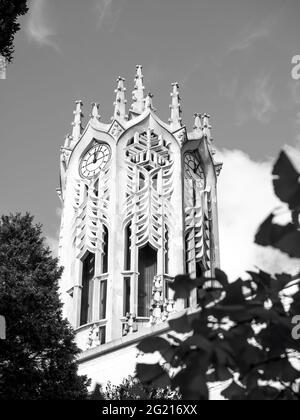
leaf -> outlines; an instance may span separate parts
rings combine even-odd
[[[206,375],[207,381],[210,383],[227,381],[233,378],[233,376],[231,372],[226,367],[222,366],[217,366],[213,371]]]
[[[199,349],[201,349],[208,353],[211,353],[213,349],[213,344],[208,340],[204,337],[199,334],[196,334],[191,337],[190,337],[185,341],[185,345],[189,346],[190,347],[195,347]]]
[[[282,273],[284,274],[278,274],[275,276],[277,281],[274,281],[272,285],[274,289],[278,291],[282,291],[284,289],[293,281],[293,277],[289,274],[286,274]]]
[[[243,292],[244,282],[240,279],[235,282],[229,285],[226,289],[226,296],[224,300],[222,302],[222,306],[234,306],[243,305],[245,302],[245,298]]]
[[[230,400],[241,400],[245,399],[245,397],[246,389],[245,389],[239,385],[234,381],[232,381],[232,382],[225,390],[221,392],[221,394],[225,399]]]
[[[280,393],[276,388],[269,386],[257,386],[256,388],[252,389],[250,393],[247,394],[247,396],[246,400],[250,401],[277,400]]]
[[[228,279],[228,275],[227,277],[226,273],[219,269],[215,269],[215,277],[216,279],[224,288],[228,286],[229,284]]]
[[[258,245],[265,246],[271,246],[287,254],[293,258],[300,258],[300,232],[294,224],[290,224],[283,226],[273,224],[274,214],[271,214],[260,227],[255,237],[255,241]]]
[[[192,331],[192,328],[187,316],[187,314],[185,314],[181,317],[169,320],[169,325],[171,329],[177,333],[182,334],[188,333]]]
[[[136,374],[141,383],[145,385],[149,385],[161,387],[165,387],[169,385],[170,385],[170,381],[169,377],[164,369],[158,364],[152,365],[154,364],[137,364],[136,370]]]
[[[234,359],[234,355],[233,351],[230,346],[229,343],[224,342],[220,342],[215,348],[214,350],[217,363],[216,366],[221,367],[228,367],[235,368],[236,365]]]
[[[139,351],[140,351],[147,354],[148,353],[154,353],[157,351],[161,353],[171,350],[172,348],[168,341],[164,340],[163,338],[157,337],[149,337],[145,339],[140,343],[139,343],[137,347]]]
[[[299,174],[291,162],[285,151],[282,151],[273,169],[273,173],[276,177],[273,182],[275,192],[279,199],[284,203],[288,203],[291,210],[296,210],[300,209],[300,193]]]
[[[170,288],[175,291],[175,295],[174,298],[175,300],[180,299],[188,299],[190,296],[191,291],[197,288],[197,284],[196,280],[191,279],[189,276],[183,275],[179,275],[181,276],[176,276],[174,282],[170,284]]]
[[[217,306],[211,309],[211,312],[214,317],[220,320],[229,316],[232,321],[239,322],[245,322],[250,319],[249,315],[246,311],[246,305],[238,305],[234,306],[234,305],[230,306],[222,305],[217,305]]]
[[[285,357],[280,360],[273,362],[266,363],[264,370],[264,378],[267,380],[275,380],[273,381],[279,380],[286,383],[292,383],[299,378],[300,374],[297,370],[293,368],[288,359]]]
[[[172,383],[172,387],[175,388],[179,387],[180,391],[184,400],[209,400],[209,394],[208,387],[206,381],[206,376],[197,369],[197,366],[191,365],[185,369],[180,372],[173,378]]]
[[[293,297],[293,302],[291,306],[290,310],[293,315],[300,315],[300,291],[298,291]]]

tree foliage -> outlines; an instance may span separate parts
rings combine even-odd
[[[108,383],[105,388],[100,387],[102,386],[97,385],[92,393],[89,398],[91,400],[168,400],[181,399],[180,395],[177,391],[173,391],[169,388],[150,388],[142,385],[140,381],[132,377],[123,380],[122,384],[116,386]]]
[[[86,378],[77,376],[77,368],[76,357],[79,351],[74,342],[74,334],[68,323],[62,317],[62,306],[59,300],[58,291],[58,282],[62,271],[58,266],[57,260],[52,257],[49,248],[44,245],[44,241],[41,235],[41,227],[33,225],[33,218],[28,214],[24,216],[18,215],[3,216],[0,221],[0,314],[5,316],[7,327],[7,340],[0,340],[0,399],[81,399],[87,397]]]
[[[293,338],[292,332],[294,327],[293,320],[296,315],[300,315],[300,305],[299,276],[293,277],[287,274],[279,274],[274,276],[262,271],[248,273],[248,280],[244,281],[240,279],[230,285],[225,273],[216,269],[214,283],[203,277],[193,280],[186,276],[178,276],[172,286],[175,292],[175,299],[186,299],[192,290],[197,289],[199,309],[191,315],[186,314],[169,322],[172,333],[165,338],[148,338],[137,347],[144,353],[160,353],[162,362],[154,365],[137,364],[137,376],[144,385],[157,387],[169,385],[173,390],[179,390],[184,399],[205,400],[210,399],[209,384],[224,382],[223,397],[232,400],[300,400],[299,384],[300,380],[300,341]],[[283,151],[274,168],[274,184],[275,192],[281,200],[289,205],[293,222],[286,226],[279,226],[273,223],[273,213],[261,226],[256,237],[256,242],[264,246],[273,246],[293,257],[299,257],[300,242],[299,233],[300,188],[299,174]]]
[[[20,29],[20,25],[18,22],[18,18],[28,12],[27,0],[0,0],[0,53],[8,62],[12,62],[14,51],[14,39],[15,35]]]

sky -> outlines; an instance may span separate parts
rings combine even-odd
[[[75,100],[82,99],[85,105],[85,116],[89,117],[92,102],[99,102],[102,119],[107,122],[113,113],[114,92],[117,76],[126,77],[128,103],[131,98],[135,65],[143,65],[146,90],[154,93],[154,105],[163,121],[169,118],[171,83],[176,81],[180,83],[184,122],[191,130],[194,112],[208,112],[211,116],[218,159],[224,161],[224,168],[219,180],[219,205],[222,266],[233,278],[256,266],[278,272],[288,265],[294,270],[296,261],[288,261],[286,256],[253,245],[253,238],[258,225],[279,204],[274,195],[271,183],[272,163],[284,145],[289,145],[292,154],[298,150],[300,139],[300,83],[291,78],[293,56],[300,54],[300,0],[52,0],[30,0],[30,13],[20,20],[21,30],[16,37],[15,61],[7,68],[7,80],[0,80],[0,214],[30,211],[44,227],[44,232],[52,248],[56,248],[61,205],[55,191],[59,184],[59,150],[66,134],[70,133]]]

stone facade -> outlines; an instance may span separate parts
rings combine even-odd
[[[168,125],[160,120],[154,108],[152,95],[144,95],[142,67],[137,65],[132,105],[127,116],[126,105],[126,90],[123,77],[118,79],[112,121],[107,124],[101,121],[98,104],[93,104],[89,122],[83,127],[82,101],[77,101],[75,110],[72,135],[68,135],[61,150],[61,183],[58,193],[63,205],[59,249],[60,262],[65,267],[60,286],[61,297],[64,304],[64,313],[76,331],[77,343],[83,351],[80,361],[80,372],[93,376],[93,368],[100,379],[102,370],[116,369],[116,361],[124,360],[130,374],[135,361],[133,344],[137,339],[161,324],[162,329],[171,313],[183,310],[187,305],[193,308],[197,306],[197,294],[191,295],[189,302],[174,302],[173,294],[169,286],[177,274],[188,273],[193,277],[203,271],[209,277],[219,264],[219,252],[217,198],[217,179],[222,165],[215,161],[209,115],[196,114],[193,130],[188,132],[181,119],[181,111],[178,83],[173,83],[171,97],[171,115]],[[121,354],[120,340],[125,340],[127,350]]]

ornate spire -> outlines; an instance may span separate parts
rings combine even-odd
[[[153,103],[153,94],[151,93],[149,93],[146,98],[145,101],[145,107],[146,109],[150,109],[154,110]]]
[[[96,120],[100,120],[101,117],[99,113],[99,104],[97,103],[93,103],[92,106],[92,112],[90,116],[92,119]]]
[[[210,116],[208,114],[204,114],[203,119],[203,132],[206,138],[210,141],[212,141],[211,128],[213,127],[210,124]]]
[[[127,120],[126,109],[126,104],[127,102],[125,96],[126,89],[124,85],[125,79],[120,77],[117,79],[118,85],[116,91],[115,89],[116,96],[116,100],[114,103],[115,110],[114,111],[114,118],[117,119]]]
[[[72,148],[73,138],[70,134],[67,134],[65,138],[64,147],[64,148],[68,149]]]
[[[82,108],[83,104],[81,100],[77,101],[76,102],[76,110],[72,113],[74,113],[74,122],[72,123],[73,129],[72,136],[75,143],[79,140],[83,131],[83,127],[82,123],[83,119],[84,116],[82,112]]]
[[[135,84],[132,99],[133,97],[133,102],[131,110],[134,113],[141,114],[144,112],[145,108],[144,90],[145,88],[143,84],[143,81],[142,66],[138,65],[137,67],[136,65],[137,70],[135,80]]]
[[[195,113],[197,114],[194,114],[195,119],[194,126],[193,128],[195,132],[196,132],[202,131],[202,115],[199,113]]]
[[[178,83],[174,83],[172,84],[173,90],[171,94],[172,100],[172,104],[170,105],[171,113],[171,117],[169,120],[171,126],[174,131],[179,130],[182,126],[181,120],[182,122],[181,113],[182,113],[180,103],[179,89],[179,85]]]

